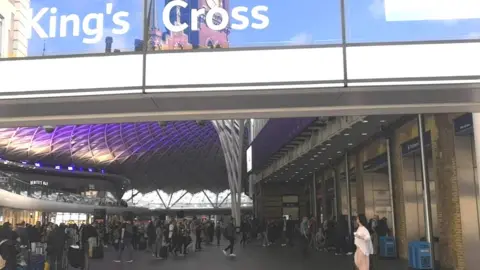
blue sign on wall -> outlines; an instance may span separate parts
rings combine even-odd
[[[416,137],[402,144],[402,155],[406,155],[417,151],[420,150],[420,141],[419,137]],[[425,148],[430,148],[432,142],[431,137],[431,133],[432,132],[428,131],[423,134],[424,144]]]
[[[368,160],[363,163],[363,169],[364,171],[368,171],[376,168],[386,166],[388,158],[387,153],[383,153],[373,158]]]
[[[467,113],[459,117],[454,120],[454,126],[456,135],[472,135],[473,133],[473,118],[471,113]]]

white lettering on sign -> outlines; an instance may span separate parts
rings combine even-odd
[[[269,17],[265,14],[269,11],[267,6],[256,6],[250,9],[244,6],[237,6],[232,9],[231,14],[226,10],[219,6],[213,1],[207,1],[208,9],[204,8],[191,10],[191,18],[192,26],[185,23],[176,24],[171,22],[170,15],[173,9],[177,7],[186,8],[188,7],[188,3],[183,0],[175,0],[168,3],[163,10],[162,19],[166,28],[173,32],[178,32],[186,30],[189,26],[192,31],[198,31],[200,27],[199,24],[200,18],[204,17],[206,26],[212,30],[219,31],[226,29],[230,23],[231,19],[237,21],[231,24],[231,28],[235,30],[243,30],[249,27],[259,30],[267,28],[270,22]],[[250,17],[257,21],[251,22]]]
[[[57,16],[58,9],[54,7],[49,8],[45,7],[41,9],[34,15],[33,9],[30,9],[29,16],[29,26],[27,26],[27,38],[31,38],[33,31],[42,39],[72,36],[77,37],[81,35],[81,32],[88,37],[83,38],[83,43],[88,44],[94,44],[99,42],[102,40],[104,33],[104,24],[106,15],[112,15],[112,21],[115,26],[112,31],[113,34],[120,35],[126,34],[130,28],[130,23],[125,20],[129,17],[129,12],[123,11],[113,13],[113,4],[109,2],[106,6],[105,13],[89,13],[82,19],[79,15],[73,14]],[[49,16],[47,26],[40,25],[40,21],[48,16]]]
[[[125,35],[130,29],[130,24],[127,20],[130,14],[126,11],[113,12],[113,4],[107,2],[104,13],[89,13],[82,18],[76,14],[71,14],[58,16],[58,8],[54,7],[44,7],[34,13],[33,9],[30,9],[26,36],[30,39],[34,33],[42,39],[87,36],[83,38],[82,42],[86,44],[96,44],[102,40],[104,36],[105,19],[110,18],[115,27],[111,30],[114,35]],[[170,15],[174,8],[188,8],[188,3],[184,0],[173,0],[166,5],[162,13],[162,19],[164,24],[167,29],[173,32],[178,32],[183,31],[190,27],[191,31],[198,31],[200,28],[199,21],[204,20],[208,28],[217,31],[225,30],[229,26],[235,30],[243,30],[250,27],[254,29],[261,30],[267,28],[270,23],[267,13],[269,8],[267,6],[261,5],[250,8],[243,6],[239,6],[235,7],[231,10],[231,14],[212,0],[207,0],[207,8],[195,9],[191,9],[191,19],[192,25],[171,21]],[[48,23],[43,23],[46,19]]]

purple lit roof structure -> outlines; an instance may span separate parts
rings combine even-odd
[[[120,174],[130,178],[133,188],[145,192],[161,189],[169,193],[184,189],[190,192],[198,192],[205,189],[220,192],[228,188],[227,175],[225,161],[218,134],[211,122],[206,120],[202,126],[193,121],[184,121],[180,122],[169,122],[161,126],[158,122],[58,126],[52,133],[48,133],[41,127],[0,128],[0,157],[6,159],[17,161],[25,161],[32,164],[36,163],[53,168],[58,165],[64,168],[72,167],[78,169],[94,168],[98,171],[104,170],[109,173]]]

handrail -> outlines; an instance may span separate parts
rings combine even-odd
[[[91,205],[112,206],[121,206],[115,202],[110,202],[106,200],[109,198],[91,198],[83,196],[82,195],[50,188],[46,186],[36,186],[22,180],[13,175],[0,171],[0,188],[10,192],[32,198],[53,201],[68,203],[83,204]]]

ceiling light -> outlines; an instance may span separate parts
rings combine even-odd
[[[360,135],[364,136],[369,135],[367,133],[363,133]]]
[[[317,154],[321,154],[323,152],[318,151],[320,152],[317,152]]]
[[[352,146],[354,144],[352,143],[348,143],[349,146]]]
[[[368,120],[364,120],[361,122],[365,123],[368,123]]]
[[[349,133],[345,133],[344,136],[349,136],[350,134]]]
[[[309,159],[312,161],[314,161],[314,158]]]
[[[329,143],[325,145],[330,146],[332,145]]]
[[[338,154],[341,154],[341,151],[337,151]]]
[[[300,178],[302,180],[305,178]]]
[[[286,180],[287,183],[290,181]]]
[[[385,120],[380,120],[380,123],[385,123],[387,121]]]
[[[325,149],[327,148],[322,148],[323,151],[327,150]]]
[[[313,168],[316,170],[318,170],[318,168]],[[322,162],[322,164],[323,164],[323,163]]]
[[[332,160],[332,158],[327,158],[330,160]]]
[[[318,157],[318,155],[314,155],[314,157]]]
[[[314,172],[309,172],[309,174],[312,174]]]
[[[308,164],[303,164],[306,166],[308,166]]]

